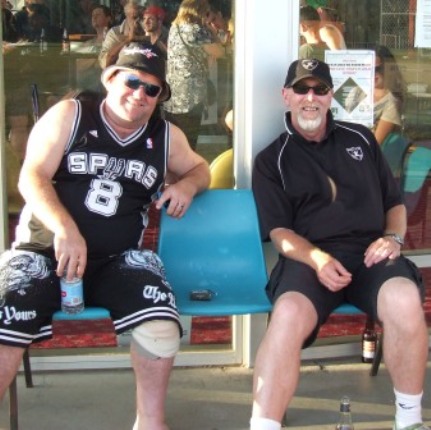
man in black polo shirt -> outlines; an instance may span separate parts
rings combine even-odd
[[[430,430],[422,423],[421,402],[428,349],[428,333],[421,302],[425,292],[418,269],[400,253],[406,228],[406,210],[396,183],[372,133],[363,126],[334,120],[329,109],[333,94],[333,84],[328,65],[315,59],[294,61],[289,68],[282,94],[289,111],[285,116],[286,131],[256,156],[253,174],[253,189],[258,208],[262,237],[273,242],[280,255],[267,286],[267,292],[274,305],[270,323],[257,355],[254,380],[254,399],[250,430],[278,430],[283,416],[294,394],[299,378],[301,348],[309,345],[314,341],[320,327],[335,308],[346,300],[382,322],[385,333],[383,345],[386,365],[393,382],[396,402],[395,430]]]

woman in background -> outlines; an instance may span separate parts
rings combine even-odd
[[[390,133],[401,131],[402,125],[401,112],[402,114],[405,94],[405,82],[394,57],[390,50],[386,46],[378,45],[374,48],[375,52],[375,74],[374,97],[374,123],[373,132],[379,144],[382,144]]]
[[[207,99],[207,82],[209,75],[209,62],[214,61],[224,55],[224,50],[217,36],[217,29],[211,24],[214,18],[207,0],[183,0],[179,8],[178,13],[171,25],[168,40],[167,81],[171,87],[172,95],[170,100],[164,104],[166,119],[179,126],[187,136],[190,145],[195,151],[199,134],[202,115]]]

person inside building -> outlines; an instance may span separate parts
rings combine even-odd
[[[145,35],[149,38],[149,42],[154,45],[157,45],[160,50],[165,53],[165,57],[167,60],[167,51],[168,37],[169,33],[163,24],[166,14],[164,10],[158,6],[152,5],[146,8],[143,13],[143,20],[142,22],[145,33]]]
[[[178,13],[170,28],[168,43],[167,79],[172,89],[172,98],[163,105],[166,117],[170,121],[180,126],[185,133],[192,148],[196,150],[201,126],[201,121],[206,105],[210,104],[209,88],[215,93],[214,83],[209,87],[209,62],[213,62],[224,56],[224,49],[217,35],[217,30],[212,26],[211,21],[214,17],[209,4],[207,0],[182,0]]]
[[[136,381],[137,415],[134,430],[167,430],[164,408],[170,372],[180,344],[181,326],[173,292],[166,278],[161,260],[153,251],[142,249],[151,203],[159,210],[166,204],[167,215],[177,218],[183,217],[195,195],[208,187],[210,180],[208,163],[191,149],[184,134],[178,127],[152,115],[157,104],[169,98],[170,90],[165,78],[165,64],[161,51],[150,44],[131,43],[123,48],[115,65],[104,70],[101,77],[108,95],[102,100],[92,98],[63,100],[46,112],[35,125],[29,138],[27,154],[20,174],[19,188],[26,202],[18,227],[14,246],[0,257],[0,273],[2,284],[0,295],[0,311],[13,310],[15,315],[31,315],[26,318],[0,318],[0,399],[4,394],[20,366],[25,349],[33,343],[52,337],[52,314],[60,308],[61,298],[59,280],[63,276],[70,280],[76,277],[83,279],[85,306],[99,306],[109,309],[117,333],[132,330],[131,359]],[[165,188],[165,177],[171,172],[178,180]]]
[[[321,8],[316,9],[309,4],[300,8],[300,34],[303,38],[305,42],[300,46],[299,53],[299,58],[316,58],[324,60],[325,50],[337,50],[346,49],[346,44],[342,33],[327,11],[327,9]]]
[[[94,7],[99,3],[97,0],[76,0],[72,2],[68,2],[67,12],[65,26],[70,34],[82,34],[86,35],[93,34],[92,17],[92,11]]]
[[[6,119],[8,138],[14,151],[20,160],[24,158],[29,131],[32,125],[32,118],[33,114],[30,85],[36,82],[40,85],[46,84],[41,79],[44,74],[43,66],[49,62],[41,61],[36,65],[30,61],[27,55],[31,53],[41,54],[39,43],[43,32],[46,45],[45,50],[42,54],[56,55],[61,39],[61,28],[50,24],[49,10],[42,0],[28,0],[25,6],[19,13],[20,18],[16,20],[16,27],[20,43],[3,45],[5,77]],[[51,92],[58,91],[62,83],[61,76],[57,82],[55,78],[51,83]]]
[[[321,39],[320,32],[320,17],[316,9],[309,5],[300,7],[300,22],[299,26],[300,30],[300,35],[304,41],[299,48],[299,58],[317,58],[324,61],[325,50],[329,49],[325,42]]]
[[[103,87],[100,81],[100,76],[101,70],[98,59],[104,39],[112,24],[112,17],[110,9],[106,6],[102,5],[97,5],[93,7],[92,16],[92,25],[95,32],[96,36],[80,44],[73,52],[77,54],[86,54],[81,56],[76,56],[75,61],[75,68],[76,84],[79,89],[90,89],[96,91],[103,91]]]
[[[114,64],[121,49],[126,45],[133,41],[136,42],[142,42],[147,40],[142,24],[142,8],[136,0],[129,0],[124,6],[125,19],[121,24],[113,27],[108,31],[102,45],[99,55],[99,63],[102,69],[110,65]]]
[[[49,23],[50,17],[50,10],[44,0],[25,0],[23,8],[14,14],[16,29],[19,39],[34,41],[40,37],[40,28],[38,29],[38,33],[36,33],[34,28],[40,21],[45,26]],[[42,18],[38,18],[41,14]],[[36,19],[31,17],[36,16]]]
[[[375,73],[374,96],[374,122],[373,131],[378,142],[382,144],[391,132],[400,132],[402,128],[402,116],[404,100],[406,92],[406,85],[395,58],[389,48],[383,45],[379,45],[375,47]]]
[[[330,109],[333,93],[333,82],[328,65],[316,59],[295,60],[289,67],[282,92],[285,105],[289,110],[285,115],[286,131],[256,156],[252,176],[252,187],[257,206],[262,238],[271,241],[280,255],[265,289],[274,306],[268,327],[257,353],[254,374],[252,415],[250,430],[280,430],[281,421],[293,398],[300,375],[301,349],[310,345],[316,337],[320,327],[340,304],[347,301],[380,322],[384,328],[383,348],[386,367],[393,383],[396,408],[394,430],[431,430],[423,423],[421,404],[428,352],[428,332],[423,310],[424,288],[419,271],[413,263],[401,254],[406,227],[406,210],[397,184],[372,132],[363,125],[334,121]]]
[[[18,39],[18,34],[15,17],[13,13],[8,6],[7,0],[2,0],[1,2],[2,26],[2,38],[3,42],[16,42]]]
[[[325,7],[319,7],[316,9],[320,17],[320,28],[319,32],[321,40],[326,43],[326,44],[330,50],[341,50],[347,48],[343,34],[344,26],[340,21],[338,17],[337,10]]]

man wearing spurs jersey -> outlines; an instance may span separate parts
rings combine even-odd
[[[49,110],[34,126],[29,139],[27,153],[20,176],[19,188],[26,201],[12,249],[3,254],[0,263],[1,290],[0,305],[0,393],[1,397],[17,372],[24,350],[33,342],[52,337],[51,317],[60,307],[59,277],[66,271],[68,279],[78,276],[83,279],[86,306],[101,306],[110,310],[117,333],[132,330],[131,359],[136,378],[137,414],[134,430],[168,430],[163,413],[170,371],[179,345],[181,327],[173,293],[165,277],[162,263],[155,253],[141,248],[148,220],[148,207],[154,202],[158,210],[167,203],[167,214],[179,218],[185,214],[194,196],[205,189],[210,181],[209,167],[204,159],[191,150],[184,133],[177,127],[153,115],[157,103],[169,99],[170,90],[165,78],[165,64],[161,53],[155,46],[132,43],[123,48],[116,63],[102,72],[102,82],[107,92],[106,98],[99,100],[91,97],[61,101]],[[178,180],[165,188],[165,178],[169,172]]]

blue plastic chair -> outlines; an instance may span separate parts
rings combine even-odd
[[[219,190],[209,190],[196,197],[184,217],[178,220],[162,213],[160,228],[158,252],[165,266],[166,275],[176,294],[179,312],[184,315],[235,315],[257,313],[268,313],[271,309],[271,305],[264,291],[267,280],[267,273],[259,231],[255,202],[251,190]]]
[[[271,313],[272,307],[264,291],[268,278],[267,271],[259,229],[257,213],[252,190],[218,189],[207,191],[196,197],[184,217],[178,220],[167,215],[164,210],[161,217],[158,252],[165,266],[167,278],[175,292],[179,312],[184,315],[203,316],[240,315],[258,313]],[[335,310],[333,314],[344,315],[364,315],[356,306],[345,303]],[[377,374],[381,358],[381,348],[379,348],[371,370],[371,376]]]

